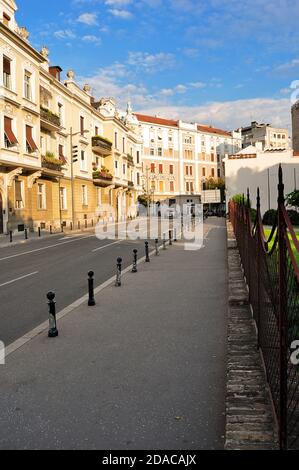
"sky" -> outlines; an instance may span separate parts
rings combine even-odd
[[[299,0],[54,0],[43,2],[39,0],[16,0],[18,6],[17,19],[20,26],[26,26],[30,33],[30,43],[39,50],[44,46],[49,47],[51,65],[61,65],[65,73],[70,69],[75,71],[75,78],[81,85],[90,84],[95,97],[115,97],[119,109],[124,109],[130,98],[134,111],[217,126],[228,130],[247,125],[254,120],[290,128],[292,100],[299,99]]]

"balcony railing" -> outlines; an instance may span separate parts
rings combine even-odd
[[[134,188],[134,182],[132,181],[128,181],[128,188],[132,188],[130,189]]]
[[[54,157],[42,156],[42,167],[45,168],[49,170],[61,172],[64,164],[64,162]]]
[[[60,127],[61,125],[60,117],[48,109],[41,106],[40,109],[40,115],[42,120],[46,121],[51,124],[57,127]]]
[[[128,164],[134,166],[134,160],[132,155],[131,154],[127,154],[127,158]]]
[[[98,153],[102,155],[103,156],[108,156],[112,154],[112,143],[107,139],[101,136],[96,136],[92,137],[92,145],[93,151]]]
[[[113,176],[109,173],[101,171],[94,171],[93,174],[93,179],[96,180],[103,180],[108,181],[108,182],[113,180]]]

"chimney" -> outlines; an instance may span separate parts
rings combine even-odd
[[[59,81],[60,81],[60,77],[62,70],[63,69],[59,66],[50,66],[49,69],[49,73],[55,78]]]

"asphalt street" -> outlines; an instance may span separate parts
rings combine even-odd
[[[145,255],[144,240],[119,240],[111,239],[99,240],[94,233],[84,233],[73,236],[54,235],[50,238],[36,240],[30,243],[0,248],[0,339],[7,346],[49,318],[46,295],[51,290],[56,293],[57,313],[70,304],[87,293],[87,273],[92,269],[95,273],[95,287],[109,279],[115,274],[117,257],[122,257],[124,269],[132,263],[132,250],[137,247],[140,257]],[[144,223],[141,228],[141,235],[145,231]],[[153,241],[149,246],[153,249]]]

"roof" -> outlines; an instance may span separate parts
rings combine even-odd
[[[144,122],[162,125],[165,126],[174,127],[178,127],[178,121],[167,119],[156,117],[149,116],[136,113],[135,114],[135,115],[140,122]]]
[[[197,127],[198,131],[215,134],[227,136],[231,136],[231,134],[227,131],[221,130],[223,129],[216,128],[206,125],[198,125]]]

